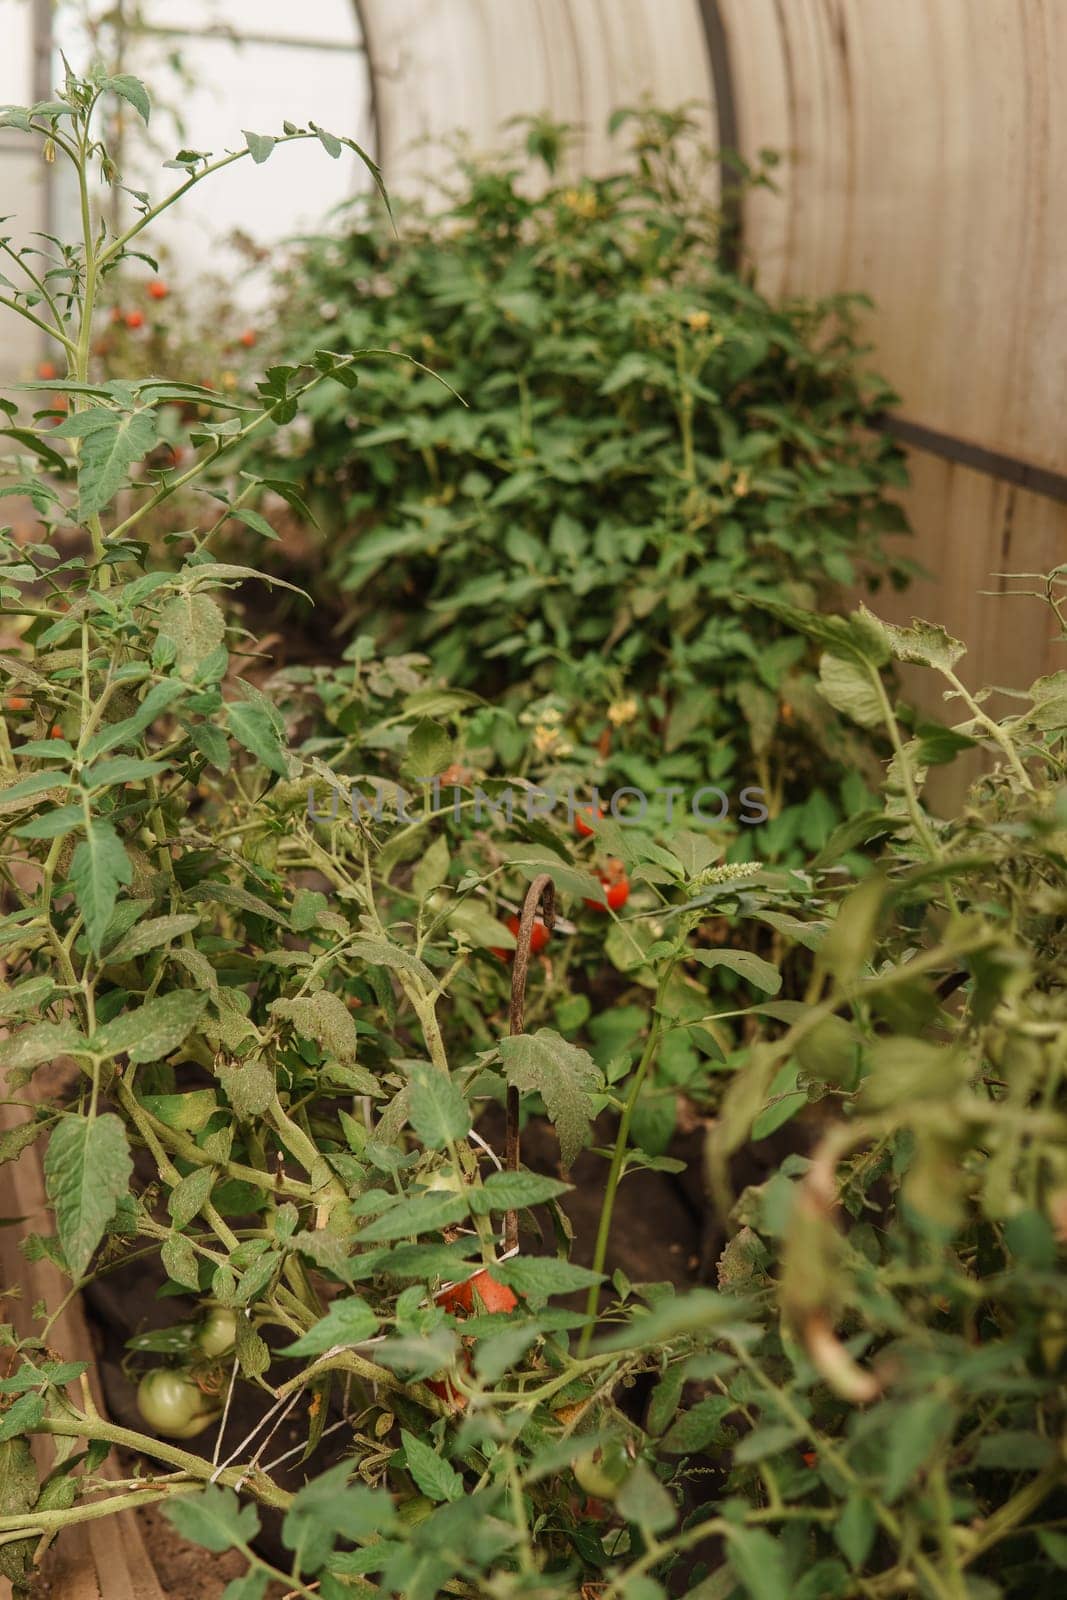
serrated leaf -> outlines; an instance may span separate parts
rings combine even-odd
[[[420,1492],[437,1503],[457,1501],[464,1496],[463,1480],[453,1467],[431,1448],[404,1429],[401,1433],[407,1467]]]
[[[256,1056],[245,1060],[217,1066],[216,1073],[235,1114],[242,1120],[262,1115],[272,1103],[277,1089],[275,1073],[267,1061]]]
[[[824,653],[819,662],[819,691],[834,709],[849,717],[862,727],[873,728],[880,726],[884,720],[883,705],[870,669],[854,661]]]
[[[270,1008],[272,1014],[292,1023],[297,1032],[319,1044],[325,1053],[343,1063],[355,1062],[358,1038],[355,1023],[343,1000],[328,990],[321,990],[309,996],[274,1001]]]
[[[239,1544],[247,1544],[258,1535],[260,1524],[254,1504],[241,1505],[232,1489],[210,1484],[201,1494],[176,1499],[164,1507],[164,1514],[181,1535],[217,1555]]]
[[[426,987],[433,988],[435,981],[433,973],[420,959],[401,947],[386,941],[361,938],[352,939],[350,947],[354,954],[372,965],[404,971],[419,979]]]
[[[710,1289],[698,1288],[684,1293],[664,1297],[651,1311],[636,1307],[628,1325],[598,1341],[596,1349],[603,1352],[639,1348],[706,1331],[738,1319],[746,1309],[744,1302],[736,1298],[721,1295]]]
[[[177,680],[168,679],[151,687],[135,713],[119,722],[105,727],[87,743],[84,754],[87,760],[92,760],[109,750],[131,743],[149,728],[172,702],[185,692],[186,686]]]
[[[166,944],[197,927],[201,918],[194,912],[148,919],[138,924],[107,952],[107,962],[111,964],[130,960]]]
[[[168,1212],[177,1226],[183,1228],[196,1217],[210,1198],[215,1179],[215,1170],[210,1166],[196,1167],[177,1183],[168,1195]]]
[[[133,1168],[124,1128],[118,1117],[108,1112],[89,1120],[74,1115],[63,1119],[52,1132],[44,1164],[47,1194],[55,1214],[60,1242],[72,1276],[80,1279],[116,1210],[119,1200],[127,1194]]]
[[[287,777],[289,768],[284,749],[270,716],[262,707],[247,701],[228,702],[225,709],[228,726],[235,739],[270,770],[282,777]]]
[[[604,1088],[603,1075],[587,1051],[566,1041],[554,1030],[543,1028],[533,1033],[500,1040],[499,1050],[506,1080],[522,1093],[539,1092],[558,1135],[563,1166],[569,1168],[587,1141],[596,1109],[590,1096]]]
[[[42,1418],[45,1411],[45,1402],[42,1396],[34,1394],[24,1394],[5,1412],[0,1415],[0,1443],[6,1442],[25,1432],[31,1431]]]
[[[175,652],[175,663],[182,677],[193,677],[203,661],[224,642],[226,628],[225,619],[219,606],[210,596],[198,593],[183,593],[174,596],[161,608],[157,624],[159,636],[172,642]]]
[[[164,1095],[145,1094],[138,1097],[146,1110],[167,1127],[186,1132],[200,1133],[219,1106],[213,1089],[204,1089]]]
[[[765,1530],[740,1527],[729,1527],[727,1535],[727,1553],[730,1566],[752,1600],[782,1600],[791,1590],[782,1546]]]
[[[28,979],[0,993],[0,1018],[9,1019],[17,1017],[29,1010],[39,1010],[47,1004],[56,987],[54,980],[50,977],[42,975]]]
[[[415,868],[412,877],[412,887],[416,897],[421,902],[436,888],[443,884],[447,878],[450,864],[450,857],[447,840],[442,834],[432,842]]]
[[[726,967],[762,991],[771,994],[778,993],[782,984],[781,974],[772,964],[748,951],[696,949],[685,953],[707,968]]]
[[[410,1121],[423,1144],[433,1149],[440,1149],[467,1136],[472,1124],[470,1109],[457,1085],[444,1072],[429,1066],[419,1066],[412,1071],[408,1104]]]
[[[179,947],[171,951],[170,959],[191,973],[196,983],[206,991],[214,995],[218,993],[218,983],[217,976],[211,964],[202,952]]]
[[[895,1408],[885,1424],[883,1454],[884,1465],[883,1492],[886,1504],[892,1505],[910,1485],[915,1484],[923,1467],[934,1453],[950,1435],[957,1416],[956,1408],[950,1400],[935,1394],[928,1394],[907,1402]]]
[[[23,1438],[13,1438],[0,1444],[0,1516],[17,1516],[30,1510],[37,1500],[39,1483],[37,1472],[29,1446]],[[25,1575],[30,1548],[26,1543],[19,1541],[0,1547],[0,1575],[15,1581],[21,1580]]]
[[[854,1493],[849,1496],[834,1525],[834,1539],[854,1570],[858,1570],[864,1567],[873,1545],[877,1531],[877,1516],[874,1504],[861,1494]]]
[[[664,1532],[676,1523],[678,1514],[677,1509],[668,1491],[645,1463],[639,1461],[622,1486],[616,1499],[616,1509],[626,1520],[654,1533]]]
[[[660,1442],[659,1448],[667,1454],[688,1455],[697,1454],[712,1444],[722,1442],[722,1428],[724,1420],[737,1407],[733,1399],[723,1396],[713,1396],[699,1401],[676,1418]]]
[[[453,741],[445,730],[424,718],[415,724],[409,737],[402,770],[408,776],[420,782],[427,782],[444,771],[453,760]]]
[[[304,1573],[317,1572],[328,1558],[341,1534],[348,1539],[362,1541],[387,1533],[397,1524],[390,1494],[358,1484],[350,1486],[347,1481],[353,1472],[354,1462],[344,1461],[313,1479],[298,1491],[285,1517],[282,1529],[282,1541],[286,1549],[294,1553],[294,1569]]]
[[[132,864],[120,838],[111,823],[94,818],[86,830],[86,836],[75,848],[69,872],[69,879],[85,923],[87,937],[94,954],[100,955],[103,938],[113,913],[119,888],[128,885],[132,878]]]
[[[570,1190],[571,1186],[557,1179],[529,1172],[505,1172],[493,1172],[485,1179],[481,1189],[473,1188],[470,1194],[471,1211],[476,1215],[494,1211],[515,1210],[535,1206],[556,1198]]]
[[[141,117],[145,124],[149,123],[151,111],[150,97],[144,83],[133,74],[124,74],[110,75],[106,81],[106,86],[132,106]]]
[[[162,1059],[181,1044],[195,1025],[207,1003],[208,995],[190,990],[173,990],[162,996],[153,998],[134,1010],[121,1014],[99,1030],[93,1041],[94,1049],[108,1055],[127,1053],[131,1062],[149,1062]]]
[[[30,1070],[59,1055],[87,1049],[87,1041],[72,1023],[41,1022],[24,1029],[15,1035],[0,1041],[0,1067],[20,1071]]]
[[[880,622],[888,637],[894,657],[905,662],[929,666],[949,672],[966,652],[966,645],[949,635],[942,626],[914,618],[909,628]]]
[[[32,1119],[0,1132],[0,1166],[18,1158],[24,1150],[30,1147],[45,1129],[46,1123]]]
[[[222,730],[210,724],[204,723],[198,723],[188,726],[189,735],[193,743],[208,762],[224,775],[229,772],[231,764],[231,757],[229,744]]]
[[[231,1580],[222,1593],[221,1600],[264,1600],[271,1579],[269,1574],[261,1568],[250,1567],[245,1573]]]
[[[158,435],[157,417],[152,410],[124,412],[93,404],[87,409],[68,416],[54,431],[56,436],[80,439],[78,466],[79,517],[85,520],[103,511],[128,481],[130,469],[144,458],[156,442]]]
[[[603,1275],[568,1261],[551,1257],[516,1257],[496,1263],[493,1268],[493,1276],[527,1301],[535,1309],[544,1304],[551,1295],[572,1293],[577,1290],[588,1288],[603,1281]]]
[[[378,1319],[366,1301],[357,1296],[332,1301],[325,1316],[297,1340],[280,1351],[281,1355],[305,1357],[320,1355],[334,1347],[358,1344],[373,1336],[378,1329]]]
[[[496,1382],[508,1371],[512,1369],[539,1336],[537,1328],[528,1326],[508,1327],[487,1339],[479,1341],[474,1356],[474,1366],[477,1374],[487,1385]]]
[[[236,1350],[239,1366],[244,1377],[253,1380],[269,1369],[271,1361],[271,1352],[265,1341],[254,1329],[246,1315],[238,1315],[236,1322]]]
[[[437,1232],[462,1220],[468,1213],[468,1200],[465,1194],[457,1195],[445,1192],[430,1192],[410,1198],[404,1198],[362,1229],[355,1237],[361,1242],[384,1242],[415,1237],[428,1232]]]
[[[102,761],[84,769],[82,776],[83,786],[90,789],[132,782],[164,772],[168,769],[166,764],[155,760],[130,757],[119,757],[114,759]]]
[[[199,1290],[199,1271],[196,1253],[190,1241],[183,1234],[173,1234],[163,1241],[160,1252],[162,1264],[169,1278],[180,1286],[195,1292]]]

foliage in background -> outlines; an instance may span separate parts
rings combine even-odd
[[[777,821],[752,847],[757,855],[796,859],[821,843],[848,800],[837,789],[846,770],[873,771],[865,739],[847,735],[817,693],[803,638],[747,604],[767,596],[818,608],[848,585],[903,581],[909,564],[886,552],[885,537],[907,527],[887,491],[903,482],[901,453],[870,421],[893,397],[862,368],[850,297],[772,305],[750,282],[718,266],[719,220],[704,198],[712,180],[686,112],[619,112],[612,125],[629,140],[616,175],[564,184],[553,176],[568,131],[542,122],[529,125],[527,149],[543,166],[531,176],[525,162],[463,163],[438,210],[405,212],[398,235],[362,200],[342,231],[304,242],[281,283],[273,345],[279,360],[304,360],[327,322],[331,347],[341,353],[381,344],[424,361],[437,376],[397,362],[368,365],[351,394],[316,396],[281,449],[324,530],[323,556],[306,580],[321,599],[392,647],[424,648],[451,682],[500,697],[514,710],[549,694],[560,704],[570,741],[591,751],[595,773],[642,784],[654,767],[660,782],[761,782]]]
[[[1065,956],[1067,673],[1038,681],[997,718],[956,673],[963,647],[929,623],[892,629],[865,611],[838,618],[761,597],[775,628],[811,643],[827,704],[893,750],[878,802],[844,822],[802,871],[723,863],[716,832],[599,821],[579,840],[564,817],[479,821],[474,777],[494,708],[427,673],[425,660],[354,641],[343,664],[254,681],[235,589],[249,571],[214,557],[203,529],[172,528],[169,564],[152,562],[153,518],[259,434],[286,427],[325,385],[351,383],[353,358],[319,352],[306,368],[269,371],[254,409],[167,378],[91,378],[95,298],[153,213],[117,239],[93,218],[89,175],[115,179],[91,121],[101,97],[116,94],[147,118],[148,96],[134,78],[97,76],[0,119],[73,163],[84,200],[84,237],[22,251],[6,240],[4,307],[51,331],[69,370],[30,388],[29,415],[4,401],[14,458],[4,493],[28,500],[39,527],[0,549],[5,688],[0,790],[5,1103],[26,1113],[0,1136],[0,1162],[19,1158],[41,1137],[54,1231],[24,1241],[80,1284],[143,1252],[157,1256],[189,1315],[168,1337],[142,1342],[144,1434],[119,1429],[84,1402],[81,1365],[49,1345],[60,1307],[24,1308],[0,1336],[0,1570],[24,1590],[35,1561],[70,1522],[156,1501],[191,1540],[247,1558],[226,1600],[261,1600],[272,1578],[302,1600],[341,1600],[366,1591],[426,1600],[443,1592],[645,1600],[686,1592],[708,1600],[864,1600],[918,1592],[938,1600],[1020,1600],[1057,1593],[1067,1561],[1065,1422],[1067,1171]],[[618,1184],[658,1160],[655,1105],[682,1088],[716,1104],[708,1179],[732,1231],[713,1290],[605,1277]],[[336,1463],[294,1489],[282,1487],[263,1435],[234,1439],[224,1400],[232,1384],[262,1397],[266,1441],[284,1417],[336,1447]],[[561,1176],[503,1170],[477,1124],[511,1091],[556,1127]],[[547,877],[563,917],[529,974],[527,1028],[513,1035],[504,980],[515,941],[499,918]],[[609,1128],[601,1222],[580,1266],[561,1209],[570,1168],[604,1110]],[[898,721],[882,676],[898,660],[938,673],[959,723]],[[991,767],[955,819],[936,821],[922,803],[927,768],[980,746]],[[801,1136],[771,1179],[734,1197],[730,1160],[748,1141],[793,1124]],[[636,888],[621,917],[590,909],[602,851],[615,852]],[[167,407],[208,406],[177,469],[154,457]],[[398,812],[397,787],[438,775],[455,809]],[[115,1444],[152,1462],[152,1474],[114,1484],[100,1470]],[[270,477],[237,480],[238,512],[270,504]],[[258,1540],[263,1512],[280,1512],[283,1568]],[[605,928],[606,985],[574,930]],[[878,861],[858,885],[843,862],[880,840]],[[773,964],[745,946],[750,923],[773,929]],[[501,1225],[517,1210],[522,1252],[501,1260]],[[285,133],[339,151],[335,136],[312,127]],[[51,1442],[42,1480],[29,1448],[36,1436]],[[261,162],[272,142],[249,133],[244,154]],[[212,167],[186,153],[182,181]],[[218,1469],[191,1442],[217,1439]]]

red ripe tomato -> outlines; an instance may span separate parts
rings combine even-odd
[[[150,297],[158,301],[166,298],[169,292],[167,284],[161,280],[156,279],[149,283],[148,290]]]
[[[619,910],[627,903],[630,892],[630,885],[622,862],[617,858],[608,858],[598,873],[608,907],[613,910]],[[588,899],[584,902],[592,909],[603,912],[606,906],[601,902]]]
[[[606,886],[606,896],[609,907],[613,910],[619,910],[627,903],[630,892],[629,880],[624,876],[615,882]]]
[[[245,329],[239,337],[238,342],[246,348],[253,348],[257,342],[257,335],[255,331],[251,329]]]
[[[425,1386],[440,1399],[457,1410],[463,1410],[467,1403],[466,1397],[452,1385],[448,1379],[428,1379]]]
[[[469,1286],[480,1301],[482,1309],[487,1313],[493,1314],[510,1312],[515,1309],[518,1303],[517,1297],[510,1288],[494,1279],[486,1269],[480,1269],[468,1282]]]
[[[59,724],[54,724],[51,729],[50,733],[50,737],[55,740],[64,738],[64,734],[62,728]]]
[[[133,310],[125,314],[125,323],[128,329],[135,330],[141,328],[145,321],[144,314],[138,310]]]
[[[450,1286],[437,1295],[435,1302],[451,1314],[456,1315],[483,1312],[493,1314],[511,1312],[519,1302],[510,1288],[494,1279],[487,1269],[481,1268],[465,1281]]]
[[[57,369],[54,363],[50,361],[44,361],[39,364],[37,371],[40,379],[45,381],[54,380],[57,376]]]
[[[548,943],[550,937],[549,930],[539,916],[534,922],[531,933],[530,949],[532,954],[540,954]],[[507,918],[506,925],[511,933],[517,938],[520,926],[520,919],[518,915],[512,914]]]
[[[595,830],[591,823],[592,819],[602,819],[604,815],[602,808],[589,805],[576,812],[574,819],[574,827],[576,835],[583,838],[593,836]]]
[[[472,1305],[472,1279],[464,1282],[450,1285],[439,1293],[435,1298],[435,1302],[452,1315],[458,1315],[470,1312]]]
[[[7,698],[6,703],[9,710],[16,711],[24,711],[29,709],[29,702],[25,697],[13,695]]]

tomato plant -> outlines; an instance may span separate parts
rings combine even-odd
[[[415,366],[374,365],[351,395],[320,394],[278,450],[327,535],[306,569],[320,602],[378,638],[425,650],[450,682],[494,696],[490,735],[506,764],[514,763],[528,707],[551,695],[585,783],[681,785],[761,786],[771,818],[764,828],[741,828],[734,855],[796,864],[821,847],[837,819],[866,805],[880,772],[870,733],[840,719],[820,696],[806,639],[747,600],[764,596],[811,606],[835,602],[843,585],[903,584],[911,565],[884,542],[907,525],[889,493],[903,482],[902,453],[870,423],[893,399],[866,371],[850,299],[775,304],[718,265],[720,220],[705,198],[715,186],[686,111],[644,109],[613,118],[619,149],[613,170],[599,179],[564,178],[569,130],[528,122],[529,149],[482,163],[460,158],[438,208],[402,208],[395,235],[376,210],[357,200],[343,226],[303,244],[282,274],[270,342],[274,360],[303,360],[319,338],[324,313],[338,352],[387,343],[432,368],[451,388]]]
[[[43,1146],[47,1202],[21,1247],[80,1287],[151,1257],[181,1320],[129,1340],[145,1431],[120,1427],[87,1397],[85,1364],[56,1349],[67,1294],[6,1298],[0,1338],[0,1572],[26,1594],[51,1541],[70,1524],[152,1503],[210,1553],[234,1548],[246,1564],[235,1594],[341,1600],[372,1585],[385,1596],[597,1593],[599,1600],[658,1600],[669,1592],[807,1600],[921,1593],[937,1600],[1053,1593],[1063,1561],[1067,1187],[1065,960],[1067,674],[1021,688],[1001,714],[963,678],[963,646],[934,625],[821,613],[771,593],[755,595],[775,640],[803,640],[828,706],[893,752],[870,803],[836,828],[803,867],[726,860],[715,828],[598,817],[592,846],[563,816],[508,817],[484,737],[496,710],[418,654],[356,636],[337,662],[271,673],[248,643],[247,590],[262,574],[216,553],[222,529],[299,497],[287,478],[249,472],[248,441],[274,440],[332,387],[350,393],[356,354],[323,347],[267,369],[250,397],[153,374],[103,378],[91,366],[99,297],[159,213],[219,167],[263,165],[277,143],[307,141],[338,157],[350,142],[314,125],[255,135],[222,156],[179,151],[176,186],[117,235],[95,208],[96,184],[119,181],[97,123],[106,98],[147,120],[148,94],[136,78],[66,75],[55,99],[0,113],[2,126],[71,166],[84,232],[39,256],[6,237],[3,309],[48,335],[66,368],[3,400],[6,491],[32,523],[0,542],[5,694],[0,749],[0,1063],[5,1075],[0,1164]],[[725,1231],[708,1257],[716,1284],[631,1277],[613,1257],[621,1193],[685,1166],[671,1139],[682,1104],[706,1154],[693,1171]],[[934,672],[955,720],[939,723],[895,704],[886,683],[894,662]],[[986,763],[959,814],[939,817],[926,802],[929,767],[974,752]],[[575,1238],[578,1159],[599,1190],[596,1220]],[[595,186],[552,197],[570,217],[591,221],[604,199]],[[191,425],[180,465],[155,453],[173,411]],[[293,1479],[269,1447],[290,1417],[302,1435]],[[532,709],[544,754],[564,762],[549,698]],[[745,1178],[739,1158],[778,1135],[786,1155]],[[582,916],[599,883],[624,895],[610,920]],[[151,1465],[117,1483],[102,1468],[114,1448]],[[1042,588],[1066,637],[1062,570]],[[237,1389],[258,1415],[248,1433],[227,1408]],[[206,488],[196,518],[175,517],[174,499]],[[533,1118],[553,1155],[528,1166]],[[553,960],[530,963],[539,915]],[[447,773],[453,804],[429,803]]]

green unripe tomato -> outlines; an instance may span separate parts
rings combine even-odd
[[[218,1412],[189,1377],[179,1370],[159,1366],[143,1376],[137,1391],[137,1403],[143,1419],[154,1432],[173,1438],[186,1439],[194,1437],[204,1430],[218,1416]]]
[[[632,1464],[622,1439],[614,1438],[578,1455],[572,1462],[572,1469],[577,1482],[587,1495],[606,1501],[614,1501],[631,1469]]]
[[[215,1359],[225,1355],[234,1348],[236,1337],[236,1316],[233,1310],[220,1306],[212,1306],[198,1327],[195,1336],[196,1347],[208,1358]]]

